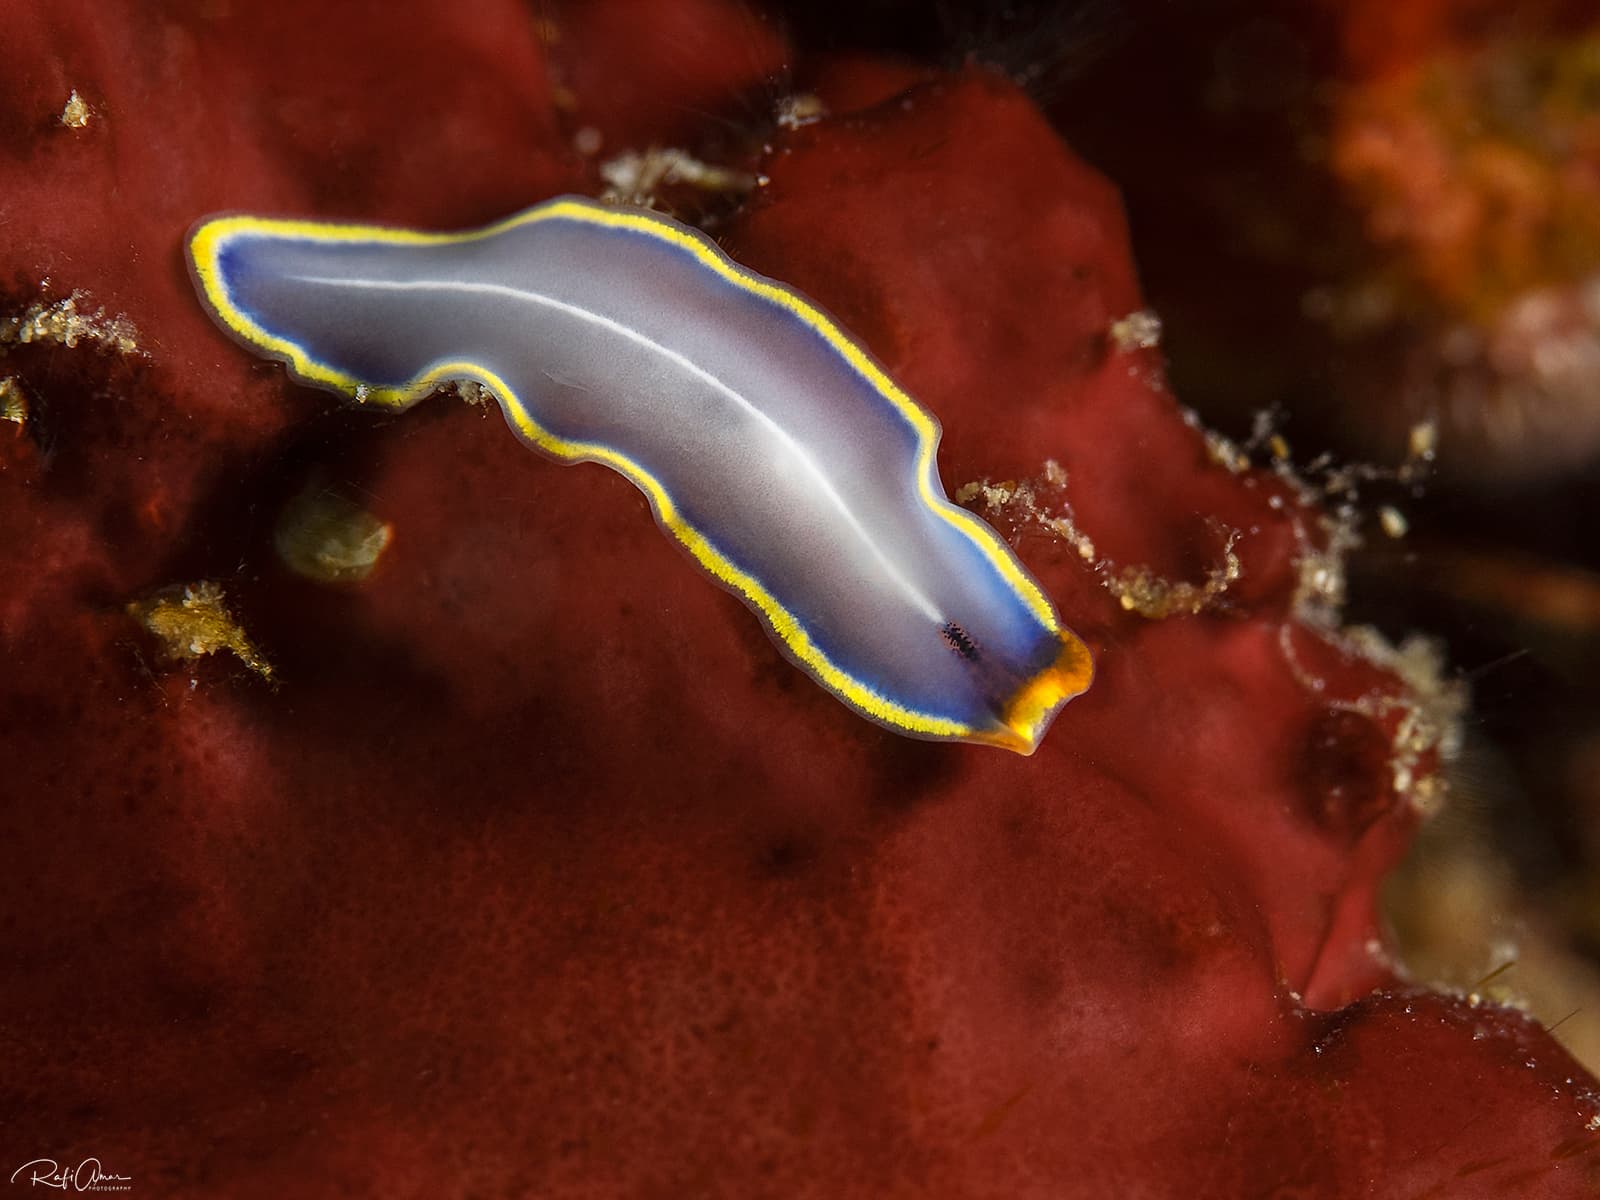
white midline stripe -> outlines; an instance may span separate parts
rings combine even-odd
[[[600,313],[543,294],[499,284],[452,281],[386,281],[297,275],[289,277],[292,281],[369,290],[404,291],[448,291],[497,295],[562,311],[574,317],[605,328],[658,354],[708,385],[754,417],[800,462],[820,493],[828,499],[897,586],[935,624],[945,621],[939,609],[894,565],[847,506],[809,452],[770,417],[733,388],[680,353]]]

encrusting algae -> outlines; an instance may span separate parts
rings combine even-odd
[[[202,581],[176,588],[166,589],[128,605],[126,611],[160,641],[166,655],[173,659],[191,660],[223,651],[231,652],[253,671],[265,679],[272,679],[273,669],[226,607],[224,590],[213,581]]]

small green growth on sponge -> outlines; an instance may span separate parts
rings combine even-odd
[[[392,538],[392,526],[333,490],[313,481],[285,506],[274,531],[274,546],[280,560],[294,573],[321,583],[355,583],[369,576]]]

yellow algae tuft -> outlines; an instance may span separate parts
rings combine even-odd
[[[54,343],[71,348],[86,343],[127,355],[141,353],[134,324],[124,316],[108,316],[103,306],[90,313],[79,310],[82,293],[75,293],[51,304],[35,303],[18,316],[0,318],[0,348],[13,344]]]
[[[12,422],[20,426],[26,425],[29,417],[29,403],[19,381],[15,376],[0,378],[0,420]]]
[[[1224,545],[1220,561],[1210,567],[1201,583],[1167,580],[1143,565],[1121,565],[1098,555],[1093,540],[1078,527],[1071,506],[1062,494],[1045,501],[1040,494],[1044,488],[1063,494],[1067,485],[1067,472],[1053,459],[1046,461],[1042,475],[1034,480],[991,482],[983,479],[962,485],[954,492],[956,502],[976,508],[979,502],[990,515],[1005,514],[1017,525],[1037,525],[1069,544],[1100,578],[1102,584],[1125,609],[1153,620],[1199,613],[1211,608],[1240,576],[1241,564],[1234,550],[1239,537],[1238,531],[1220,530]]]
[[[1107,576],[1102,582],[1124,608],[1148,619],[1156,620],[1183,615],[1196,615],[1210,608],[1241,575],[1241,563],[1234,549],[1239,535],[1235,531],[1227,533],[1221,561],[1208,568],[1204,581],[1198,584],[1187,581],[1172,581],[1157,575],[1145,566],[1122,567]]]
[[[223,589],[216,582],[202,581],[197,583],[166,589],[128,605],[126,611],[160,641],[167,656],[174,659],[192,660],[222,651],[230,651],[248,667],[264,678],[272,678],[272,668],[227,609]]]
[[[297,575],[322,583],[353,583],[368,578],[392,538],[392,526],[334,490],[313,482],[285,506],[274,530],[274,547],[281,561]]]
[[[85,127],[89,122],[91,115],[90,108],[75,89],[71,93],[60,115],[60,123],[68,128],[79,129]]]

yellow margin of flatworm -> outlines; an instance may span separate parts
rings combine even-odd
[[[1062,630],[1051,604],[992,530],[972,514],[934,493],[935,459],[940,430],[936,420],[892,381],[870,356],[826,315],[793,290],[732,262],[709,238],[644,212],[609,209],[579,197],[546,202],[499,222],[466,232],[434,233],[383,226],[227,215],[204,221],[189,239],[190,264],[216,316],[239,338],[285,360],[299,379],[350,394],[365,402],[403,409],[449,379],[476,378],[505,400],[522,436],[559,460],[603,462],[631,480],[649,497],[658,519],[709,573],[747,598],[763,614],[782,643],[830,689],[878,721],[927,737],[974,739],[1028,754],[1036,747],[1041,722],[1058,703],[1087,689],[1092,669],[1087,650],[1071,632]],[[563,219],[644,233],[689,252],[703,265],[742,290],[784,308],[821,336],[912,425],[918,440],[918,490],[924,503],[980,549],[1044,626],[1064,642],[1056,661],[1030,681],[1007,705],[1004,730],[986,730],[904,708],[835,666],[810,638],[800,623],[759,581],[722,556],[699,531],[682,519],[664,487],[638,463],[607,446],[562,440],[540,426],[507,382],[478,363],[452,362],[440,365],[401,388],[373,388],[308,356],[300,345],[267,332],[235,305],[220,281],[217,261],[223,246],[236,236],[256,234],[335,243],[361,241],[409,245],[438,245],[481,240],[538,220]]]

